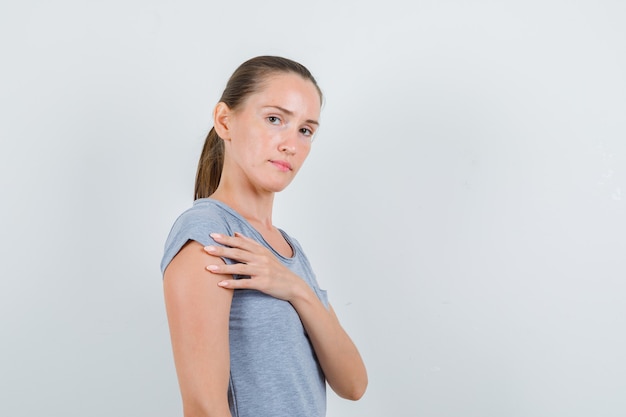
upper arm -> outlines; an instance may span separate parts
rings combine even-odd
[[[214,275],[205,269],[206,265],[224,263],[222,259],[207,254],[200,243],[191,240],[184,246],[167,267],[164,274],[164,295],[176,368],[185,411],[200,410],[208,411],[207,407],[217,407],[219,412],[228,411],[227,393],[230,370],[228,329],[232,292],[216,285],[223,277]]]

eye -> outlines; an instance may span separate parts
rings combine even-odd
[[[270,123],[275,125],[280,124],[280,118],[275,116],[268,116],[267,119]]]
[[[300,131],[303,135],[308,136],[312,136],[313,134],[313,132],[308,128],[301,128]]]

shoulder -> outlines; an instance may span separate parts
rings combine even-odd
[[[214,200],[208,199],[201,199],[195,201],[192,207],[191,207],[178,216],[173,225],[166,240],[161,266],[161,272],[164,272],[167,266],[185,244],[189,241],[196,241],[205,246],[214,243],[210,236],[211,233],[232,234],[234,228],[237,224],[237,217],[225,206]]]
[[[201,199],[195,201],[192,207],[183,212],[176,220],[172,228],[173,232],[175,230],[191,228],[202,228],[218,226],[226,226],[232,222],[231,218],[232,216],[224,206],[213,200],[209,199]]]
[[[229,213],[214,201],[207,199],[202,199],[194,202],[193,206],[185,211],[177,218],[172,227],[168,240],[176,239],[177,236],[184,235],[203,244],[208,244],[208,240],[209,234],[214,232],[221,233],[227,233],[232,221],[229,221]]]

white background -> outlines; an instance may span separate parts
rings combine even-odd
[[[444,416],[449,417],[626,416],[626,264],[626,4],[622,1],[325,1],[212,2],[208,1],[2,1],[0,8],[0,272],[0,416],[171,416],[182,415],[163,302],[159,266],[164,240],[176,216],[191,204],[196,165],[215,105],[231,72],[244,60],[260,54],[280,54],[304,63],[315,74],[326,96],[321,129],[307,163],[292,186],[278,197],[274,222],[302,242],[346,329],[361,349],[371,377],[367,394],[357,403],[341,400],[329,391],[328,417]]]

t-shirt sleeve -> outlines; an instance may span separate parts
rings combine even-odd
[[[177,219],[172,227],[165,244],[163,257],[160,266],[162,275],[169,264],[187,242],[191,240],[196,241],[204,246],[211,245],[219,245],[210,236],[211,233],[216,233],[232,235],[230,228],[226,221],[203,211],[191,209],[184,213]],[[229,259],[223,258],[225,262],[230,264],[234,262]]]

